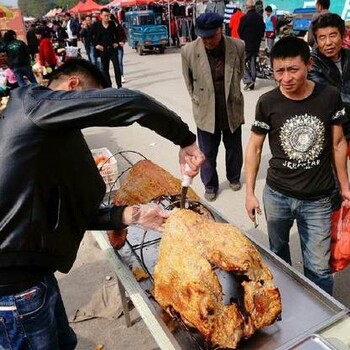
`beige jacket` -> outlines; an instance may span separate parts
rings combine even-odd
[[[203,42],[200,38],[183,46],[181,50],[182,62],[182,70],[186,85],[192,100],[193,112],[194,117],[197,127],[202,130],[210,133],[214,133],[215,127],[215,100],[214,87],[209,63]],[[228,119],[231,132],[235,131],[240,125],[244,123],[244,117],[243,113],[244,107],[244,102],[240,84],[243,75],[245,58],[244,42],[238,39],[224,36],[225,48],[225,93]]]

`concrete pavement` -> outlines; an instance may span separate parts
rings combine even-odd
[[[126,82],[124,87],[140,90],[152,96],[179,114],[184,121],[189,124],[191,130],[195,132],[195,126],[192,116],[192,108],[190,99],[181,75],[181,66],[180,49],[167,49],[165,54],[148,54],[141,56],[127,46],[125,51],[124,64]],[[131,150],[140,152],[146,157],[168,170],[174,175],[180,177],[178,162],[178,147],[152,132],[137,125],[125,128],[91,128],[84,131],[86,138],[91,149],[102,147],[108,147],[113,153],[122,150]],[[220,182],[220,191],[217,200],[209,204],[240,228],[266,246],[268,241],[265,219],[261,215],[259,227],[255,230],[245,211],[245,175],[243,170],[242,177],[243,188],[237,192],[233,192],[229,187],[225,177],[224,150],[221,146],[218,158],[218,167]],[[138,346],[127,340],[121,348],[117,339],[121,336],[125,338],[126,332],[130,335],[129,339],[149,336],[142,323],[138,323],[130,329],[126,329],[122,320],[106,325],[98,319],[78,325],[84,343],[90,345],[80,348],[89,349],[95,344],[97,328],[107,349],[136,349]],[[85,285],[90,283],[94,285],[102,283],[104,276],[112,274],[111,268],[106,261],[98,261],[95,265],[87,256],[90,250],[84,251],[84,246],[76,264],[78,270],[84,272],[76,274],[76,266],[68,276],[60,276],[63,295],[73,296],[75,292],[71,283],[83,277]],[[249,137],[251,124],[254,119],[255,105],[260,95],[275,86],[274,81],[258,80],[255,91],[244,92],[245,100],[245,113],[246,123],[243,127],[243,142],[245,147]],[[336,287],[335,296],[346,305],[350,306],[349,268],[336,276]],[[269,157],[269,150],[267,141],[263,151],[261,166],[257,181],[256,192],[260,200],[265,182],[266,173]],[[300,269],[301,263],[299,244],[297,233],[294,227],[291,236],[291,242],[294,268]],[[198,176],[193,183],[194,190],[203,198],[204,190]],[[80,300],[71,301],[65,299],[67,306],[68,312],[72,312]],[[150,339],[147,349],[151,349],[155,346]],[[72,275],[77,279],[72,279]]]

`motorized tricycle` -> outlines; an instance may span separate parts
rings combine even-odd
[[[156,50],[160,53],[164,53],[168,40],[168,33],[167,26],[162,24],[157,24],[155,13],[150,10],[145,10],[143,11],[130,11],[125,13],[125,28],[129,46],[130,46],[134,49],[141,55],[148,50]]]

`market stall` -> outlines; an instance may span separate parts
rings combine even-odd
[[[280,349],[316,350],[321,349],[347,349],[350,342],[350,328],[349,311],[346,307],[324,292],[289,265],[261,245],[252,236],[246,235],[254,244],[273,275],[275,283],[280,291],[282,302],[282,311],[281,318],[271,325],[260,330],[249,339],[240,343],[237,349],[259,349],[263,350]],[[128,326],[132,325],[127,305],[127,295],[131,300],[146,324],[161,349],[186,349],[190,350],[210,348],[201,335],[192,328],[187,326],[177,318],[173,318],[172,323],[165,323],[159,306],[152,296],[154,268],[157,262],[161,234],[154,231],[145,231],[138,227],[129,227],[126,244],[122,249],[118,250],[112,248],[109,243],[106,232],[94,232],[96,239],[109,256],[118,278],[126,322]],[[203,203],[198,204],[208,210],[217,222],[234,224],[211,207]],[[171,207],[179,199],[172,196],[161,196],[161,199],[157,198],[157,203],[165,208]],[[119,163],[119,173],[124,174],[133,163],[124,157]],[[149,278],[139,279],[134,271],[140,271]],[[110,201],[113,197],[113,186],[111,186],[106,200]],[[227,280],[220,281],[226,294]]]

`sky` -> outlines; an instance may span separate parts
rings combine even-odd
[[[17,5],[17,0],[0,0],[0,4],[1,3],[7,6],[12,6],[16,7]]]

